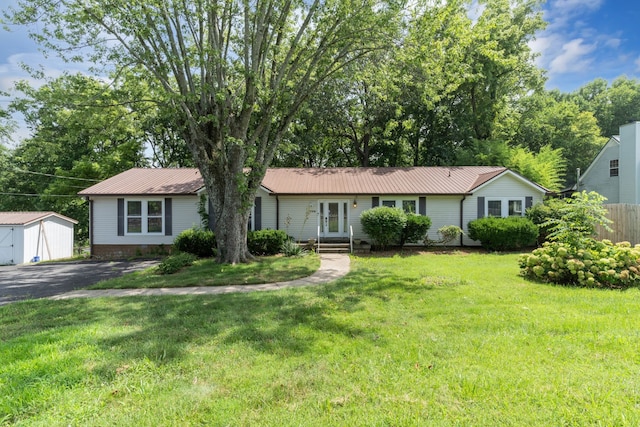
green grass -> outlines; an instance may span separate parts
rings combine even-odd
[[[91,289],[153,288],[166,287],[209,286],[241,285],[252,284],[272,283],[292,280],[313,274],[320,267],[320,260],[314,253],[299,257],[285,257],[279,256],[259,257],[256,262],[237,265],[219,264],[211,259],[202,259],[195,262],[193,266],[174,274],[166,275],[159,275],[156,268],[151,268],[115,279],[99,282],[88,288]]]
[[[472,254],[441,255],[431,254],[383,258],[353,258],[351,274],[332,284],[273,292],[206,296],[161,297],[23,302],[0,307],[0,419],[6,424],[37,426],[102,425],[365,426],[633,426],[640,425],[640,290],[613,291],[559,287],[529,282],[518,276],[517,255]]]

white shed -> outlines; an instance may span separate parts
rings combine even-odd
[[[66,258],[73,256],[74,234],[74,225],[78,223],[77,221],[53,212],[0,212],[0,265],[17,264]]]

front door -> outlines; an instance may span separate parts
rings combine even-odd
[[[319,219],[320,235],[323,237],[348,237],[348,201],[340,200],[324,200],[319,202]]]

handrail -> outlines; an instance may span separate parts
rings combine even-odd
[[[317,240],[316,249],[316,253],[320,253],[320,226],[318,226],[317,229]]]
[[[353,253],[353,229],[352,225],[349,226],[350,232],[350,253],[354,254]]]

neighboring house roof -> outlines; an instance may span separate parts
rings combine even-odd
[[[0,212],[0,225],[27,225],[53,216],[75,224],[79,223],[78,221],[56,213],[54,212]]]
[[[347,194],[360,195],[394,194],[403,195],[439,195],[468,194],[502,174],[510,173],[525,179],[503,167],[489,166],[450,166],[452,167],[360,168],[272,168],[268,169],[262,182],[262,187],[273,194],[286,195],[343,195]],[[132,169],[79,192],[83,196],[114,195],[173,195],[196,194],[204,185],[198,169]],[[543,192],[547,190],[528,181]]]
[[[80,196],[105,195],[174,195],[195,194],[203,185],[203,181],[198,170],[193,168],[134,168],[112,177],[79,192]]]

